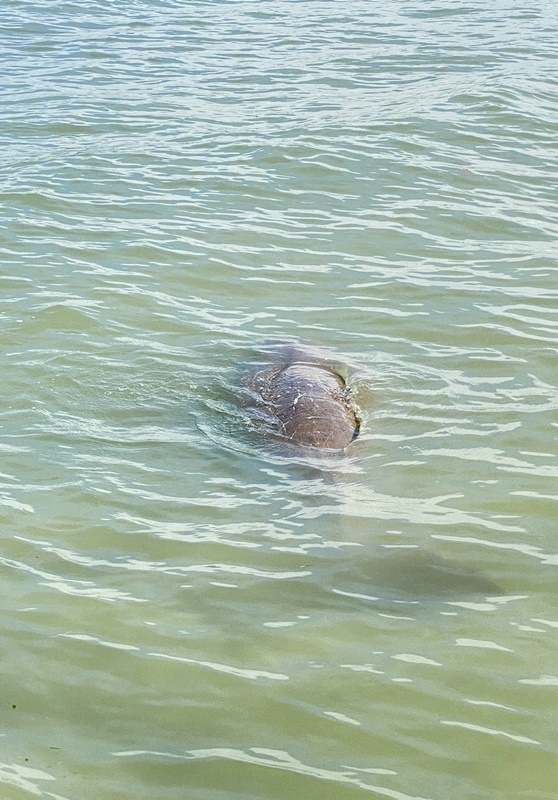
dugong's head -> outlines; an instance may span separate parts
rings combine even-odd
[[[280,423],[280,432],[295,444],[323,449],[342,450],[356,437],[359,427],[359,421],[351,404],[343,378],[328,367],[313,363],[298,362],[285,365],[270,374],[262,390],[262,396]]]

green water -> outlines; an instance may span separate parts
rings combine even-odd
[[[0,356],[3,396],[0,412],[0,488],[2,615],[0,796],[8,800],[41,797],[57,800],[306,800],[373,798],[448,800],[554,800],[558,783],[557,551],[557,315],[558,13],[553,3],[329,2],[225,2],[5,0],[1,6]],[[363,415],[361,435],[334,465],[293,453],[267,440],[239,401],[243,370],[270,342],[298,337],[342,362]]]

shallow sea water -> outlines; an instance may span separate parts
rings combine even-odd
[[[552,3],[332,2],[82,2],[6,0],[0,9],[3,100],[0,110],[0,357],[3,397],[0,413],[0,566],[3,588],[0,795],[8,800],[39,797],[61,800],[307,799],[554,800],[558,784],[557,549],[556,540],[558,292],[557,269],[558,10]],[[297,452],[267,435],[242,404],[243,375],[275,342],[298,340],[340,362],[361,410],[362,432],[341,459]]]

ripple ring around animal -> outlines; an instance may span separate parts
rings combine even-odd
[[[299,347],[289,346],[276,349],[269,364],[258,370],[249,381],[251,389],[274,421],[277,432],[291,442],[300,446],[317,448],[323,450],[344,450],[359,433],[360,421],[345,380],[333,363]]]

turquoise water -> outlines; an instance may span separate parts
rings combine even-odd
[[[0,566],[3,588],[0,795],[8,800],[39,797],[67,800],[334,799],[551,800],[558,786],[556,540],[558,291],[557,270],[558,11],[552,3],[328,2],[51,2],[5,0],[1,9],[0,331],[3,402],[0,408]],[[362,413],[362,432],[341,461],[287,451],[260,431],[240,401],[244,370],[274,341],[299,339],[342,364]]]

